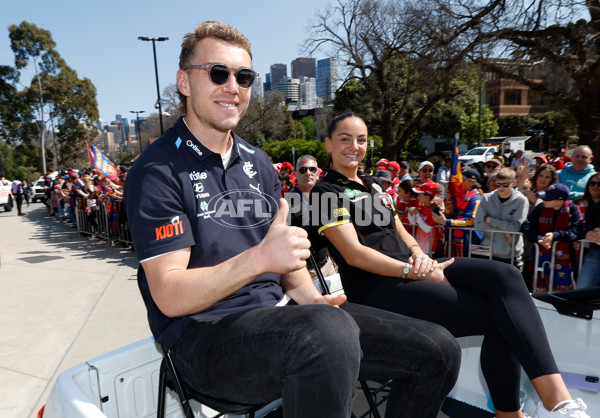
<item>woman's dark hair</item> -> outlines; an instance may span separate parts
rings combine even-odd
[[[330,138],[340,122],[348,118],[357,118],[364,121],[361,117],[351,112],[347,112],[339,115],[334,118],[330,123],[329,127],[328,128],[328,137]]]
[[[535,189],[536,187],[537,178],[543,170],[549,170],[551,174],[552,179],[550,184],[554,184],[558,182],[558,177],[557,172],[554,166],[548,164],[544,164],[542,165],[536,169],[535,173],[530,180],[532,189]]]
[[[596,173],[591,176],[590,177],[586,185],[584,193],[581,199],[583,201],[591,202],[592,200],[591,194],[590,191],[590,183],[594,178],[598,178],[600,181],[600,173]]]

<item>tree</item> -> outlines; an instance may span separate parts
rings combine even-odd
[[[413,135],[424,123],[426,116],[440,100],[451,98],[461,93],[459,85],[451,83],[460,71],[468,53],[477,43],[465,42],[462,34],[474,22],[465,22],[462,26],[432,7],[432,0],[415,3],[390,0],[338,0],[336,4],[317,15],[317,20],[311,27],[312,35],[307,44],[308,53],[329,46],[331,56],[337,56],[340,62],[348,64],[349,74],[343,84],[351,87],[346,98],[353,99],[344,106],[336,100],[336,109],[341,110],[360,110],[373,132],[383,137],[383,156],[394,159]]]
[[[317,160],[319,166],[323,168],[327,164],[328,154],[325,148],[324,142],[315,140],[293,139],[287,139],[289,140],[275,141],[277,140],[268,141],[263,145],[262,149],[272,158],[273,162],[283,162],[285,161],[292,162],[292,146],[295,150],[295,154],[296,158],[306,154],[313,155]]]
[[[78,159],[83,159],[86,154],[85,143],[95,137],[96,129],[93,124],[98,118],[96,91],[92,82],[88,78],[79,79],[76,72],[68,66],[55,49],[56,45],[49,31],[40,28],[23,20],[20,25],[10,25],[9,36],[15,57],[15,68],[5,66],[0,68],[0,115],[2,118],[1,135],[10,143],[24,146],[28,151],[20,154],[30,156],[21,164],[45,167],[46,162],[28,152],[30,148],[38,145],[37,136],[41,137],[43,156],[47,151],[45,141],[47,129],[52,128],[54,145],[57,155],[57,164],[72,164]],[[26,68],[29,64],[33,64],[35,75],[23,91],[16,88],[20,83],[20,71]]]
[[[526,135],[528,131],[533,129],[535,124],[535,119],[532,117],[520,115],[506,115],[498,118],[498,122],[499,130],[498,134],[501,136],[522,136]]]
[[[476,23],[469,35],[478,38],[482,47],[474,58],[482,67],[503,77],[515,80],[570,111],[576,119],[578,125],[579,143],[590,145],[596,157],[600,155],[600,0],[575,0],[567,2],[560,0],[500,0],[484,2],[471,2],[460,0],[440,0],[438,4],[450,18]],[[595,162],[598,169],[600,159],[596,158]],[[477,14],[477,23],[473,17]]]
[[[280,134],[280,138],[278,138],[282,140],[291,139],[306,139],[306,134],[304,126],[302,123],[292,118],[290,113],[288,113],[286,121],[283,129]]]
[[[547,150],[553,147],[558,147],[568,142],[570,136],[574,135],[577,130],[577,124],[575,118],[570,112],[566,111],[558,112],[556,110],[533,116],[534,122],[533,129],[543,132],[546,143],[544,145],[543,151]]]
[[[235,129],[236,133],[254,145],[260,145],[259,141],[280,138],[285,123],[288,117],[282,92],[274,92],[266,95],[263,101],[253,98],[250,99],[250,103],[245,115]]]
[[[498,131],[498,126],[493,113],[486,104],[479,108],[481,78],[478,70],[472,66],[465,66],[465,70],[459,76],[451,82],[456,85],[455,89],[461,92],[450,99],[440,100],[427,116],[423,131],[431,135],[449,139],[453,137],[455,133],[460,133],[460,142],[470,145],[477,143],[482,139],[495,136]]]
[[[304,128],[305,135],[305,139],[310,140],[316,140],[316,124],[314,118],[311,116],[304,116],[300,121],[302,124]]]
[[[55,147],[57,154],[57,162],[59,167],[73,165],[78,159],[82,158],[82,150],[86,150],[86,143],[93,140],[97,133],[93,123],[99,119],[97,106],[95,85],[87,78],[79,79],[76,72],[61,60],[60,65],[60,71],[56,76],[48,75],[44,84],[45,89],[44,96],[49,107],[55,134]]]

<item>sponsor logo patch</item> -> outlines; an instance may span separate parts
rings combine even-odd
[[[183,228],[183,222],[179,220],[179,216],[175,216],[169,224],[165,225],[155,228],[156,236],[157,241],[175,236],[180,235],[184,233]]]

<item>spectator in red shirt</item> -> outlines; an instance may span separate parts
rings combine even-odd
[[[564,161],[560,156],[560,151],[557,149],[552,149],[551,152],[551,157],[549,163],[550,164],[558,171],[558,170],[562,170],[565,166],[565,162]]]

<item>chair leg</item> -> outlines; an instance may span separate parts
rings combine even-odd
[[[377,408],[377,406],[366,381],[360,378],[359,382],[363,391],[370,408],[372,414],[373,414],[374,418],[381,418],[381,417]]]
[[[164,359],[163,359],[160,366],[158,395],[157,418],[164,418],[165,413],[166,381],[166,364]]]
[[[171,355],[168,350],[164,355],[165,364],[171,375],[171,378],[173,382],[174,388],[180,398],[180,402],[184,412],[186,418],[194,418],[194,416],[189,400],[184,391],[178,376],[176,372],[175,367],[172,361]]]

